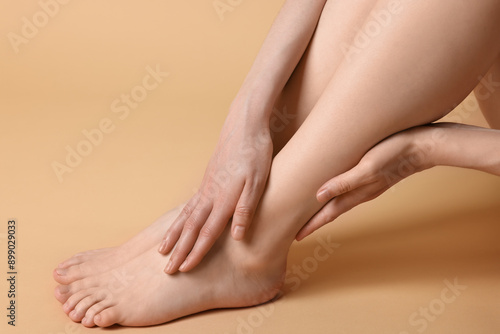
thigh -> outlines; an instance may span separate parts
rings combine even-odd
[[[390,9],[395,0],[379,0],[368,16],[358,34],[364,34],[364,44],[356,44],[359,38],[355,37],[354,42],[338,67],[324,92],[313,108],[320,110],[324,117],[330,117],[337,122],[355,122],[358,128],[387,135],[414,126],[434,121],[446,114],[462,101],[475,87],[497,58],[500,50],[500,1],[496,0],[418,0],[400,0],[398,9],[391,13]]]
[[[497,14],[500,9],[500,1],[494,0],[445,0],[435,1],[431,0],[403,1],[406,5],[396,14],[386,19],[388,23],[378,29],[362,47],[358,47],[342,60],[301,126],[274,159],[269,182],[269,193],[299,194],[310,210],[298,220],[309,219],[319,208],[314,194],[324,182],[354,166],[371,147],[384,138],[398,131],[437,120],[450,111],[468,95],[493,63],[499,52],[500,21]],[[365,21],[360,33],[370,31],[373,20],[377,20],[390,4],[390,1],[379,1]],[[289,180],[286,186],[274,180],[280,178]],[[275,190],[274,184],[280,184]]]
[[[474,91],[476,99],[484,116],[491,128],[500,129],[500,57],[496,59],[494,64],[483,78]]]
[[[354,39],[357,35],[370,12],[377,2],[376,0],[330,0],[326,3],[313,36],[303,56],[287,83],[276,103],[274,113],[270,123],[276,153],[281,149],[297,130],[308,115],[316,103],[337,69],[344,59],[347,47],[352,44]]]

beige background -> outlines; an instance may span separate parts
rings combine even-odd
[[[78,251],[115,245],[124,241],[171,207],[192,194],[199,181],[214,146],[227,109],[283,0],[221,1],[232,9],[218,16],[213,0],[179,1],[72,1],[59,7],[45,23],[38,1],[3,0],[0,6],[0,160],[0,224],[2,277],[6,276],[6,235],[8,218],[16,218],[18,222],[18,315],[16,328],[6,325],[7,290],[6,279],[0,279],[1,331],[9,333],[96,333],[103,329],[86,329],[68,320],[53,295],[52,269],[61,261]],[[116,328],[121,333],[393,333],[499,333],[500,275],[499,216],[500,178],[478,172],[441,167],[420,174],[400,184],[377,200],[359,207],[310,238],[292,247],[289,264],[299,266],[307,275],[290,274],[287,288],[299,287],[274,303],[247,309],[211,311],[152,328]],[[85,138],[81,131],[95,129],[104,118],[110,119],[115,126],[81,163],[59,181],[52,167],[54,161],[65,163],[67,144],[74,149]],[[111,110],[111,103],[142,83],[148,65],[171,74],[122,120]],[[418,325],[409,322],[421,308],[438,307],[446,281],[455,280],[468,287],[451,303],[446,305],[432,321],[417,315]],[[452,120],[484,124],[472,98],[454,111]],[[22,36],[23,18],[41,25],[16,50],[9,41],[9,32]],[[315,250],[328,237],[340,245],[327,259],[314,258]]]

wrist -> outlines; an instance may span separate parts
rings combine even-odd
[[[431,168],[437,165],[437,157],[439,157],[439,152],[441,145],[441,132],[439,129],[427,126],[421,126],[411,130],[412,132],[410,137],[411,143],[411,150],[415,166],[420,171]]]
[[[254,124],[257,126],[269,126],[269,121],[274,102],[269,97],[265,97],[257,91],[244,91],[240,90],[237,95],[233,100],[230,106],[229,111],[230,115],[237,118],[250,125]]]

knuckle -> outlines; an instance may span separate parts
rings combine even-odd
[[[359,169],[362,171],[366,173],[369,173],[374,171],[377,169],[377,165],[374,160],[368,159],[363,159],[358,165]]]
[[[196,217],[191,216],[186,222],[184,225],[184,230],[188,231],[186,232],[191,232],[197,229],[198,227],[198,222],[196,218]]]
[[[373,170],[369,172],[364,176],[366,182],[368,183],[372,183],[377,182],[380,178],[380,174]]]
[[[210,239],[214,237],[215,234],[212,228],[206,225],[200,230],[199,236],[201,237]]]
[[[377,179],[380,171],[380,167],[374,162],[370,160],[368,160],[359,165],[359,173],[357,174],[362,174],[358,177],[362,177],[371,183]]]
[[[182,210],[182,214],[186,216],[190,216],[192,212],[192,210],[190,206],[189,205],[185,205]]]
[[[349,192],[351,189],[352,188],[350,183],[345,180],[341,178],[336,181],[336,186],[341,194]]]
[[[247,206],[238,206],[235,210],[234,215],[239,217],[246,218],[250,218],[253,214],[253,210],[251,207]]]

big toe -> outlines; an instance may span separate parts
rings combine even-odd
[[[53,276],[56,281],[61,284],[66,284],[66,285],[86,277],[88,270],[88,266],[85,262],[80,264],[74,265],[67,268],[56,268],[53,273]]]

